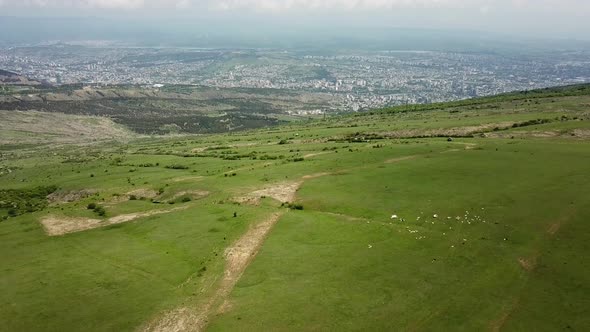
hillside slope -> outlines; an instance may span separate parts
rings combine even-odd
[[[329,118],[241,132],[212,135],[130,139],[127,143],[75,144],[22,147],[3,145],[0,154],[0,282],[0,317],[7,331],[155,331],[332,331],[406,331],[457,331],[590,330],[590,265],[587,261],[590,208],[590,95],[585,86],[562,89],[511,95],[447,104],[405,107]]]

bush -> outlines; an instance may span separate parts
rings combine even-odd
[[[189,168],[188,166],[177,164],[172,164],[174,165],[169,165],[165,166],[165,168],[179,170],[184,170]]]
[[[135,195],[130,195],[129,198],[129,200],[137,200],[137,196]]]
[[[286,206],[288,208],[292,210],[302,210],[304,209],[303,205],[295,203],[284,203],[280,206]]]
[[[33,212],[43,210],[48,204],[47,196],[57,190],[56,186],[38,187],[25,189],[0,189],[0,209],[8,209],[9,216],[15,216],[30,212]]]
[[[97,207],[96,203],[92,202],[94,203],[90,203],[87,205],[87,209],[92,210],[93,210]]]
[[[94,212],[98,214],[100,216],[104,216],[106,215],[106,211],[102,206],[98,206],[98,205],[94,208]]]
[[[185,196],[181,198],[181,202],[186,203],[191,201],[191,197],[187,196]]]

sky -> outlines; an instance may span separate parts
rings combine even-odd
[[[392,27],[469,30],[544,38],[590,39],[586,32],[590,30],[590,0],[0,0],[0,16],[70,16],[117,17],[121,18],[187,20],[203,18],[214,19],[221,22],[238,19],[261,24],[260,29],[265,29],[268,22],[290,22],[295,25],[313,21],[336,25],[358,25],[373,26],[386,25]]]

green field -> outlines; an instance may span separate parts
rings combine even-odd
[[[151,138],[135,138],[111,143],[46,145],[42,150],[28,144],[18,145],[18,137],[0,150],[0,331],[116,331],[143,330],[287,331],[590,331],[590,241],[590,88],[582,86],[443,104],[397,108],[229,134]],[[89,208],[89,203],[103,207],[105,214]],[[45,190],[52,190],[59,188],[45,200]]]

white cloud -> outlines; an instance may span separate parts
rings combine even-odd
[[[146,1],[142,0],[0,0],[0,6],[16,8],[73,8],[85,8],[108,9],[136,9],[144,7]]]
[[[394,11],[400,9],[433,10],[440,9],[469,9],[482,14],[497,10],[516,10],[524,12],[535,12],[542,11],[547,12],[590,13],[590,0],[584,0],[0,0],[0,6],[11,8],[53,8],[76,9],[154,9],[159,10],[163,9],[180,10],[191,8],[211,9],[225,11],[240,11],[245,10],[261,12],[314,11],[326,10],[343,11],[355,11],[359,10],[370,11]]]
[[[435,9],[439,8],[454,9],[473,9],[482,13],[487,13],[496,8],[506,10],[518,10],[534,12],[539,10],[546,11],[569,12],[590,11],[590,0],[584,0],[202,0],[192,0],[193,3],[205,3],[211,8],[226,10],[286,11],[293,10],[373,10],[418,9]]]
[[[309,10],[327,9],[348,10],[370,10],[404,8],[430,8],[463,6],[472,2],[482,2],[482,0],[469,1],[459,0],[223,0],[212,3],[215,8],[227,10],[234,9],[249,9],[265,11]]]
[[[191,1],[189,0],[180,0],[176,2],[176,6],[174,6],[178,9],[186,9],[191,7]]]
[[[134,9],[141,8],[145,5],[144,0],[86,0],[88,6],[92,8],[115,9]]]

